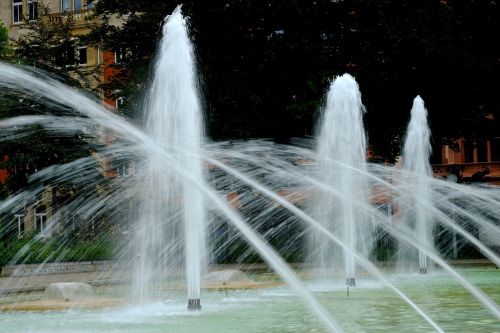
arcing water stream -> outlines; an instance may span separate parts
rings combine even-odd
[[[347,323],[337,320],[342,314],[342,309],[329,309],[308,290],[295,270],[290,267],[282,256],[290,249],[303,254],[309,253],[310,237],[316,241],[310,257],[317,255],[321,259],[312,261],[312,265],[320,264],[320,278],[335,280],[340,273],[351,288],[368,274],[379,280],[405,302],[436,331],[444,332],[438,316],[429,314],[393,281],[392,277],[378,268],[373,258],[374,250],[380,250],[380,242],[396,240],[405,248],[418,251],[421,272],[427,269],[427,258],[438,264],[464,287],[499,320],[500,314],[493,295],[483,291],[445,262],[441,244],[433,245],[431,221],[464,237],[463,242],[471,243],[498,265],[500,260],[493,250],[468,230],[470,226],[498,235],[500,210],[499,189],[495,187],[469,187],[432,178],[428,172],[429,134],[423,102],[416,98],[405,147],[405,169],[365,163],[366,140],[362,122],[363,110],[360,93],[354,78],[348,75],[337,77],[332,83],[321,122],[315,150],[297,145],[280,145],[264,141],[225,143],[207,143],[203,136],[201,107],[198,96],[193,54],[184,19],[178,8],[165,22],[163,39],[158,51],[155,74],[144,107],[146,124],[145,131],[107,110],[97,101],[47,77],[41,72],[0,63],[0,86],[4,98],[30,97],[35,105],[42,105],[51,110],[49,114],[17,117],[0,121],[1,142],[22,141],[41,126],[49,136],[66,137],[84,133],[85,145],[92,147],[93,154],[68,163],[49,167],[32,176],[30,186],[0,204],[0,213],[7,218],[21,205],[39,200],[49,188],[55,191],[68,188],[75,193],[60,201],[48,224],[52,234],[65,240],[48,260],[55,261],[75,239],[68,236],[75,221],[84,225],[100,219],[123,231],[124,239],[117,247],[117,257],[135,267],[135,277],[132,289],[141,302],[153,302],[163,282],[180,276],[185,279],[189,310],[200,310],[201,286],[204,263],[215,260],[212,254],[224,252],[241,239],[218,232],[221,224],[235,229],[253,248],[297,293],[330,332],[344,331]],[[135,171],[111,177],[103,177],[96,171],[110,160]],[[13,263],[22,263],[40,236],[25,245],[14,259]],[[398,214],[386,213],[389,206],[398,206]],[[112,133],[112,139],[103,144],[103,133]],[[344,262],[343,269],[333,265],[339,259]],[[177,273],[182,266],[186,274]]]

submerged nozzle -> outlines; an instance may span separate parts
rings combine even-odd
[[[188,304],[187,309],[192,312],[195,311],[201,311],[201,304],[200,299],[188,299]]]
[[[353,277],[350,277],[346,278],[346,286],[349,287],[355,287],[356,285],[355,278]]]
[[[427,274],[427,268],[425,267],[421,267],[419,271],[420,274]]]

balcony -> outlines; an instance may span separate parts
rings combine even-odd
[[[432,166],[434,174],[437,177],[445,178],[452,173],[457,174],[463,181],[468,182],[483,178],[486,182],[500,185],[500,160],[495,162],[484,162],[470,163],[448,164],[437,164]]]
[[[64,22],[68,17],[72,17],[74,21],[75,25],[81,25],[85,24],[85,22],[92,18],[93,14],[94,16],[94,11],[91,9],[81,9],[83,10],[73,11],[69,11],[56,13],[52,13],[47,16],[48,20],[52,22]]]

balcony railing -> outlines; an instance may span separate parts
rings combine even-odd
[[[473,176],[474,174],[487,171],[488,178],[500,178],[500,161],[496,161],[492,162],[483,162],[471,163],[449,164],[442,164],[432,165],[435,176],[445,177],[451,173],[459,172],[462,177],[468,178]]]
[[[73,11],[68,11],[56,13],[52,13],[47,16],[47,17],[50,21],[61,22],[68,18],[68,17],[72,17],[76,24],[80,24],[85,22],[87,20],[92,17],[94,13],[93,9],[81,9],[83,10]]]

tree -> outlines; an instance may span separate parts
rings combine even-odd
[[[0,59],[6,59],[8,56],[10,52],[8,32],[7,28],[2,24],[4,23],[0,21]]]
[[[16,61],[29,65],[42,68],[49,72],[57,73],[58,76],[64,76],[66,81],[70,84],[76,87],[97,92],[95,86],[94,81],[99,80],[100,72],[100,68],[90,69],[78,65],[78,46],[84,46],[84,36],[75,36],[73,32],[75,25],[75,20],[72,12],[62,14],[51,15],[49,5],[41,3],[37,6],[38,14],[38,20],[30,20],[26,17],[19,37],[13,41],[16,47],[14,54]]]
[[[139,109],[142,101],[142,97],[149,81],[150,67],[157,43],[160,38],[159,34],[164,17],[173,10],[172,3],[148,0],[139,2],[127,1],[96,1],[94,9],[95,17],[100,23],[91,26],[91,31],[86,37],[86,43],[93,45],[101,49],[116,52],[120,62],[108,65],[113,71],[113,78],[108,82],[103,82],[101,87],[106,98],[116,98],[126,96],[125,103],[125,109],[130,111],[129,115],[134,116],[133,110]],[[117,25],[115,20],[119,20],[121,24]]]
[[[72,29],[74,25],[74,21],[73,16],[69,13],[66,15],[50,16],[50,10],[49,6],[40,4],[38,11],[39,17],[36,21],[25,18],[21,34],[17,40],[13,40],[16,46],[16,57],[24,63],[32,65],[41,65],[51,67],[63,68],[63,66],[74,66],[74,50],[77,45],[76,40],[72,34]]]
[[[60,137],[47,131],[40,125],[32,125],[19,128],[3,128],[0,143],[0,153],[2,157],[0,164],[0,169],[6,169],[9,175],[5,185],[8,194],[15,193],[27,187],[29,178],[33,174],[51,165],[69,162],[90,155],[91,150],[96,149],[89,142],[88,138],[80,131]],[[47,114],[54,113],[54,104],[47,106],[40,97],[11,91],[0,91],[0,119],[24,115]]]
[[[75,49],[81,42],[71,33],[74,26],[74,19],[70,13],[62,16],[51,16],[48,5],[38,4],[38,20],[25,20],[22,32],[18,39],[14,40],[15,49],[13,57],[16,63],[42,68],[45,75],[82,89],[86,84],[84,77],[89,73],[79,71],[75,61]],[[34,125],[29,127],[16,130],[3,129],[2,138],[0,142],[0,169],[6,169],[9,174],[7,181],[3,188],[4,193],[12,194],[26,187],[30,175],[50,165],[69,162],[84,156],[89,156],[91,149],[84,134],[80,132],[64,137],[57,137],[44,130],[42,126]],[[53,114],[58,112],[60,107],[55,104],[48,105],[43,101],[43,97],[23,92],[5,90],[0,92],[0,119],[26,115],[43,114]]]
[[[101,171],[100,160],[90,157],[76,176],[66,177],[53,181],[46,177],[57,177],[57,164],[65,164],[82,158],[89,157],[103,144],[85,134],[90,128],[66,132],[62,135],[48,130],[41,123],[24,126],[6,126],[0,132],[0,168],[8,171],[7,183],[0,185],[0,194],[2,198],[27,190],[22,194],[27,194],[25,205],[33,205],[40,197],[40,191],[45,191],[48,182],[52,190],[52,207],[55,212],[64,205],[73,208],[79,204],[74,202],[83,197],[96,197],[97,188],[107,181]],[[99,68],[91,72],[77,65],[75,48],[83,44],[83,37],[73,35],[75,21],[71,13],[51,15],[48,7],[40,5],[38,9],[38,20],[25,20],[19,39],[12,41],[16,47],[11,60],[17,65],[24,66],[27,71],[36,66],[30,73],[34,76],[48,77],[82,89],[92,85],[89,75],[99,75]],[[59,115],[74,112],[79,115],[76,110],[69,110],[67,106],[52,100],[48,102],[45,97],[26,90],[2,89],[0,93],[0,120],[13,117],[31,115]],[[3,211],[0,217],[0,247],[4,247],[4,260],[16,253],[12,251],[12,240],[16,243],[17,225],[13,224],[14,218],[12,210],[18,207],[10,207]],[[37,172],[51,166],[56,170],[34,184],[30,182],[30,177]],[[60,171],[66,176],[66,170]],[[62,216],[58,222],[64,221]],[[19,200],[13,204],[20,204]]]
[[[494,135],[499,128],[500,106],[492,84],[500,77],[498,62],[500,25],[497,15],[500,4],[494,1],[481,1],[440,0],[319,1],[241,1],[229,0],[197,1],[184,1],[183,12],[190,17],[191,35],[196,49],[199,71],[203,85],[210,136],[214,139],[226,138],[303,136],[314,133],[314,120],[323,103],[324,94],[332,77],[349,71],[359,82],[367,112],[365,119],[371,146],[375,153],[391,160],[399,153],[413,98],[419,93],[426,102],[435,139],[438,144],[441,137],[476,136]],[[157,43],[160,37],[163,18],[171,12],[178,2],[102,0],[96,3],[95,11],[104,24],[94,28],[90,39],[109,50],[127,49],[128,59],[120,64],[121,74],[116,76],[109,88],[129,95],[130,108],[139,110]],[[112,25],[115,17],[122,18],[123,26]]]

